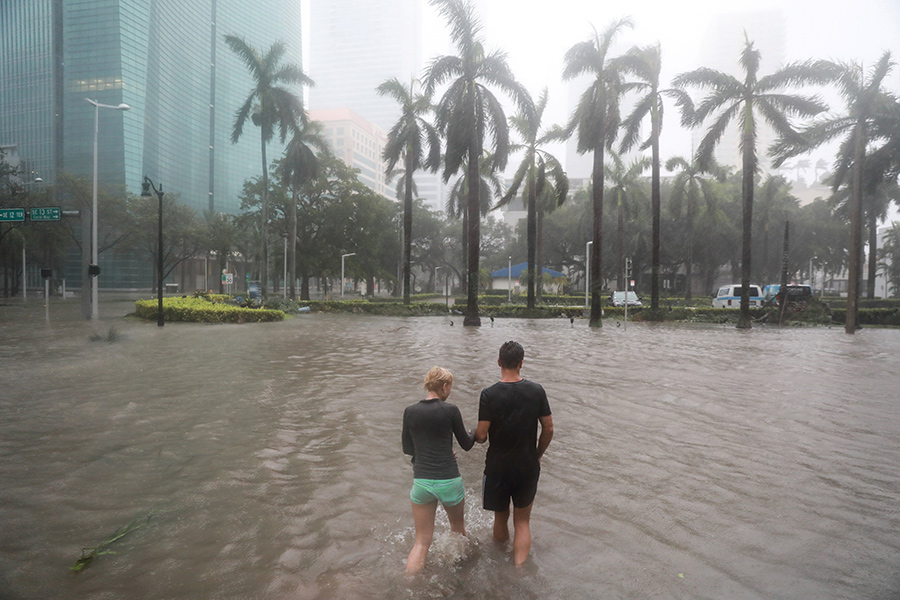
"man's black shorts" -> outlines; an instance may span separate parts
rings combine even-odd
[[[540,467],[526,474],[520,472],[507,474],[502,477],[493,477],[483,476],[482,497],[484,509],[492,511],[509,511],[509,503],[511,498],[515,508],[524,508],[530,505],[534,500],[540,475]]]

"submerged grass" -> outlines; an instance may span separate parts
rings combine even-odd
[[[145,527],[156,514],[155,510],[150,513],[136,517],[129,523],[119,528],[105,540],[95,547],[90,547],[82,548],[82,556],[70,567],[70,571],[79,572],[90,566],[95,558],[104,555],[115,554],[116,552],[109,550],[109,546],[131,533]]]

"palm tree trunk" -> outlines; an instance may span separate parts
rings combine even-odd
[[[545,263],[543,253],[543,224],[544,218],[543,211],[536,211],[537,228],[536,229],[536,255],[535,272],[541,274],[540,281],[542,282],[536,286],[536,302],[541,302],[543,291],[543,272]]]
[[[685,301],[692,301],[692,282],[693,276],[692,272],[693,266],[694,224],[694,218],[693,193],[689,191],[687,201],[687,255],[685,269],[686,281]]]
[[[468,175],[467,206],[468,212],[468,254],[467,258],[468,266],[467,278],[468,282],[466,314],[464,320],[464,326],[480,326],[481,322],[478,311],[480,233],[480,213],[478,177],[479,173],[479,150],[477,141],[474,137],[469,141],[468,158]]]
[[[533,156],[529,170],[527,188],[527,246],[528,274],[527,309],[533,309],[535,305],[535,281],[536,271],[535,267],[536,257],[536,191],[534,183],[534,163]]]
[[[604,149],[601,141],[599,148],[595,148],[593,155],[592,176],[592,206],[593,212],[591,258],[591,307],[589,327],[602,327],[602,304],[601,257],[603,202],[604,170]],[[602,134],[599,139],[603,139]]]
[[[411,254],[412,220],[412,215],[413,195],[412,191],[413,185],[412,179],[413,171],[413,155],[408,147],[405,154],[405,175],[406,180],[405,184],[403,226],[404,235],[403,244],[403,302],[405,306],[410,304]]]
[[[865,154],[864,123],[861,118],[856,124],[853,172],[853,177],[850,202],[850,237],[847,302],[845,328],[845,333],[854,333],[858,328],[858,304],[860,288],[862,243],[862,187],[863,165]]]
[[[659,113],[658,107],[659,97],[654,91],[654,101],[651,111],[651,151],[652,155],[651,174],[651,199],[652,221],[652,255],[651,278],[651,310],[657,310],[659,306],[660,252],[660,239],[661,233],[660,229],[661,197],[660,186]]]
[[[742,169],[743,226],[741,278],[742,290],[740,304],[740,316],[737,324],[737,328],[748,329],[752,327],[749,305],[749,292],[751,272],[752,252],[752,220],[754,185],[754,177],[756,164],[751,103],[745,99],[745,114],[743,130],[742,157]]]
[[[269,210],[268,201],[268,175],[266,149],[266,140],[261,134],[262,174],[263,189],[262,194],[262,214],[261,233],[262,255],[261,276],[260,287],[263,300],[267,297],[268,275],[268,226],[269,218],[268,214]]]
[[[296,253],[298,224],[297,219],[297,208],[298,194],[295,189],[292,197],[290,209],[290,225],[291,229],[289,249],[289,260],[288,271],[290,300],[296,299]]]
[[[868,217],[868,250],[869,250],[867,270],[867,286],[866,297],[869,299],[875,299],[875,282],[877,274],[877,216],[875,208],[875,197],[873,196],[870,201]]]
[[[626,290],[624,263],[624,217],[622,201],[622,189],[617,190],[617,268],[617,279],[616,290]]]

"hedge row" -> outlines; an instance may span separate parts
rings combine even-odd
[[[448,311],[446,305],[430,302],[419,302],[405,305],[400,302],[370,302],[366,300],[351,300],[347,301],[302,301],[297,304],[302,307],[309,307],[311,312],[323,313],[344,312],[349,312],[361,314],[370,314],[386,316],[415,316],[446,315]]]
[[[900,309],[896,308],[861,308],[857,311],[859,325],[897,326],[900,327]],[[846,308],[832,309],[831,313],[833,322],[839,324],[846,324]]]
[[[210,302],[203,298],[170,297],[163,299],[163,313],[165,321],[174,322],[230,323],[260,322],[279,321],[284,319],[285,313],[279,310],[259,309],[246,308],[223,302]],[[155,320],[158,316],[158,300],[140,300],[135,302],[136,309],[135,314],[141,318]]]

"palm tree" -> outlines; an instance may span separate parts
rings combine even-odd
[[[610,156],[613,160],[613,164],[605,166],[612,187],[608,190],[615,194],[617,209],[617,290],[627,290],[625,279],[626,275],[624,264],[624,229],[625,213],[629,211],[633,199],[640,195],[640,186],[644,171],[651,166],[651,158],[637,158],[627,165],[618,154],[611,152]]]
[[[696,155],[700,167],[705,169],[729,123],[736,121],[741,133],[739,146],[742,157],[742,182],[743,228],[741,276],[742,290],[738,328],[750,328],[749,293],[751,270],[751,238],[754,180],[758,167],[758,161],[756,144],[759,118],[770,124],[779,135],[789,140],[801,140],[799,134],[793,129],[789,117],[811,117],[827,109],[818,98],[787,94],[780,90],[806,84],[823,84],[829,82],[831,70],[822,62],[791,63],[771,75],[759,77],[760,53],[746,36],[739,63],[744,72],[743,82],[730,74],[708,68],[702,68],[677,76],[673,84],[680,88],[691,86],[707,91],[707,95],[695,109],[691,106],[685,107],[694,125],[698,126],[712,116],[713,122],[699,144]]]
[[[377,89],[380,95],[393,97],[401,107],[400,118],[390,131],[382,156],[386,163],[386,173],[391,173],[399,161],[403,158],[404,170],[403,246],[403,304],[410,304],[412,216],[414,184],[413,175],[415,171],[425,167],[433,171],[439,167],[441,146],[439,136],[435,127],[423,117],[433,109],[429,97],[413,92],[413,82],[408,86],[393,78],[382,83]]]
[[[501,102],[487,86],[493,86],[508,94],[523,112],[533,110],[531,100],[524,88],[516,81],[509,67],[504,53],[496,51],[486,55],[480,37],[481,25],[474,15],[472,4],[467,0],[430,0],[448,21],[452,40],[457,47],[459,55],[440,56],[432,61],[427,71],[426,94],[431,96],[437,86],[449,81],[449,86],[438,102],[436,109],[436,123],[446,140],[443,177],[446,183],[458,171],[467,157],[468,181],[477,181],[479,174],[479,160],[488,136],[493,138],[493,153],[496,169],[502,171],[506,166],[509,150],[509,132]],[[468,225],[467,238],[468,252],[467,261],[468,297],[464,326],[481,326],[477,303],[480,247],[479,186],[469,185],[467,203]]]
[[[285,86],[296,85],[313,85],[313,81],[304,74],[298,65],[281,63],[287,48],[286,43],[277,41],[262,55],[242,38],[234,35],[225,35],[225,42],[247,67],[253,80],[253,89],[236,113],[231,139],[233,143],[238,143],[248,118],[260,129],[263,189],[262,193],[261,238],[262,249],[261,294],[267,296],[268,270],[268,222],[269,214],[268,189],[269,185],[266,147],[278,128],[280,140],[284,144],[289,131],[295,131],[299,124],[305,125],[307,119],[301,97]]]
[[[807,159],[800,159],[794,164],[793,168],[795,171],[795,181],[800,182],[800,172],[802,171],[805,173],[810,167],[810,161]]]
[[[465,174],[455,181],[447,196],[445,211],[449,218],[462,219],[462,253],[463,269],[467,266],[469,231],[469,209],[468,205],[469,191],[469,181],[468,158],[464,158],[460,170]],[[479,163],[479,175],[477,182],[479,201],[479,210],[476,214],[476,218],[485,217],[493,206],[493,197],[501,197],[503,185],[494,167],[493,155],[485,151]],[[464,293],[468,294],[468,280],[464,277],[460,276]]]
[[[677,156],[669,159],[665,165],[667,171],[678,171],[673,179],[670,196],[674,211],[679,213],[682,201],[685,205],[685,230],[686,250],[684,263],[686,281],[685,300],[690,301],[692,297],[694,250],[695,219],[699,208],[698,203],[702,197],[705,205],[704,210],[710,212],[717,211],[718,199],[717,194],[712,184],[712,178],[720,182],[725,180],[727,174],[713,158],[706,171],[700,169],[696,161],[689,161],[683,157]],[[703,177],[705,172],[711,177]]]
[[[674,89],[660,90],[661,48],[657,45],[640,48],[632,48],[622,59],[623,70],[637,77],[639,81],[626,83],[626,91],[637,91],[643,94],[636,102],[635,110],[622,122],[625,131],[620,151],[625,152],[639,142],[641,124],[649,114],[651,128],[649,137],[639,145],[641,150],[651,149],[651,201],[652,225],[651,308],[657,310],[659,305],[660,247],[660,220],[661,204],[660,181],[660,137],[663,120],[663,110],[662,95],[672,96],[680,107],[689,103],[689,98],[682,90]]]
[[[816,161],[814,168],[814,183],[818,184],[820,182],[819,173],[820,171],[824,172],[827,171],[827,161],[821,158]]]
[[[860,293],[863,209],[863,189],[867,146],[878,139],[889,139],[895,132],[880,126],[883,118],[891,113],[892,99],[882,91],[882,84],[893,67],[890,52],[885,51],[872,68],[867,82],[861,65],[845,64],[832,65],[835,72],[834,78],[847,106],[847,115],[818,120],[802,130],[803,137],[779,139],[773,146],[772,151],[777,157],[773,164],[781,164],[784,160],[807,152],[813,148],[841,136],[845,136],[836,159],[832,183],[834,192],[849,179],[850,183],[850,236],[847,303],[845,329],[846,333],[854,333],[858,328],[858,301]]]
[[[285,152],[282,168],[283,184],[291,190],[291,199],[289,203],[289,237],[292,241],[289,248],[288,263],[288,272],[290,277],[289,292],[292,299],[296,299],[296,254],[298,234],[297,207],[299,191],[302,184],[317,177],[319,173],[319,154],[326,154],[330,152],[327,141],[323,135],[321,123],[307,120],[306,124],[295,130]]]
[[[551,188],[556,202],[556,206],[562,205],[568,193],[569,183],[561,163],[542,147],[548,142],[559,138],[559,129],[552,129],[548,132],[541,133],[541,121],[548,102],[548,93],[545,87],[532,111],[519,113],[509,119],[510,123],[522,139],[522,143],[511,145],[511,151],[524,151],[524,156],[507,191],[496,205],[500,207],[508,203],[516,196],[524,181],[527,200],[527,244],[528,278],[527,307],[534,308],[535,300],[535,278],[537,259],[538,198]]]
[[[594,33],[593,38],[576,44],[566,52],[563,79],[569,80],[584,74],[590,75],[593,79],[582,96],[565,130],[570,135],[577,130],[577,151],[582,154],[593,152],[592,178],[592,205],[593,213],[591,259],[591,272],[592,294],[590,318],[590,327],[601,327],[602,299],[601,259],[604,176],[604,151],[612,146],[616,138],[620,122],[619,101],[622,91],[622,76],[619,63],[607,57],[612,41],[621,30],[632,27],[631,19],[621,19],[610,24],[602,34]]]

